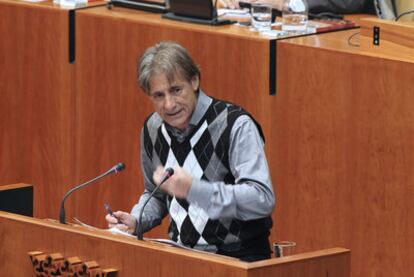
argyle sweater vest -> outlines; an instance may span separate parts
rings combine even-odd
[[[229,185],[234,184],[235,179],[230,170],[229,161],[230,133],[236,119],[243,114],[252,117],[240,107],[214,99],[197,126],[193,129],[183,142],[178,142],[173,135],[168,132],[162,120],[155,112],[147,118],[144,127],[144,145],[146,153],[153,163],[154,169],[159,165],[167,167],[177,164],[186,169],[194,178],[206,180],[210,182],[221,181]],[[187,246],[212,251],[240,251],[251,246],[257,240],[262,241],[267,240],[272,223],[271,217],[248,221],[243,221],[235,219],[227,219],[211,220],[203,209],[194,204],[189,204],[186,200],[173,197],[168,197],[167,201],[170,217],[169,235],[171,239]],[[261,127],[255,122],[262,137]]]

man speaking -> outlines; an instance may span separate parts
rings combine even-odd
[[[140,86],[152,101],[155,111],[146,120],[141,133],[141,159],[145,185],[145,190],[139,200],[130,213],[119,211],[105,217],[111,227],[115,226],[130,233],[145,232],[160,224],[163,217],[170,215],[169,238],[188,247],[239,258],[244,261],[255,261],[270,258],[270,248],[268,238],[272,224],[271,214],[275,203],[271,180],[264,151],[264,138],[259,124],[243,109],[235,105],[209,97],[200,88],[200,71],[184,47],[172,42],[162,42],[147,49],[140,59],[138,65],[138,81]],[[165,168],[173,168],[174,174],[166,180],[165,176]],[[162,181],[161,189],[155,192],[152,198],[147,198]],[[147,199],[148,203],[140,217],[140,213]]]

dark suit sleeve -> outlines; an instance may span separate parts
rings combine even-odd
[[[373,0],[308,0],[309,7],[309,11],[312,13],[331,12],[337,14],[341,14],[362,13],[367,12],[368,6],[370,6]]]

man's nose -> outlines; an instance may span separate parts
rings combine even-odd
[[[175,100],[173,96],[167,94],[165,98],[165,104],[164,102],[165,109],[169,110],[173,110],[175,106]]]

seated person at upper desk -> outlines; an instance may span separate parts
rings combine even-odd
[[[264,141],[260,126],[246,111],[235,105],[209,97],[200,88],[200,72],[185,48],[173,42],[162,42],[146,50],[138,64],[138,81],[140,86],[153,103],[155,112],[149,115],[144,124],[141,134],[141,164],[144,177],[145,190],[139,200],[130,213],[119,211],[105,217],[110,226],[135,234],[141,229],[145,232],[160,224],[163,217],[170,213],[169,238],[181,244],[193,248],[239,258],[244,261],[254,261],[270,258],[270,248],[268,238],[272,224],[271,214],[275,203],[271,180],[264,151]],[[166,167],[173,167],[174,173],[161,187],[161,191],[157,191],[145,207],[140,229],[138,225],[140,211],[146,199],[163,178]]]
[[[307,0],[308,5],[310,13],[316,14],[324,12],[328,12],[336,14],[363,13],[369,12],[370,13],[374,12],[373,7],[373,0]],[[270,4],[274,9],[282,10],[284,0],[245,0],[241,1],[237,0],[217,0],[219,1],[218,5],[221,7],[232,8],[238,8],[238,2],[262,3]]]

